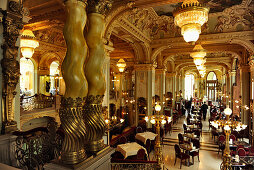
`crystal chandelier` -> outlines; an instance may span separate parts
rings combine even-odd
[[[38,47],[39,46],[39,42],[37,41],[35,36],[31,30],[24,30],[21,36],[20,46],[22,55],[27,59],[32,57],[34,53],[34,49]]]
[[[125,63],[124,59],[119,59],[119,61],[117,63],[117,67],[118,67],[120,72],[123,72],[126,66],[126,61]]]
[[[204,48],[200,45],[196,45],[193,50],[194,52],[193,51],[190,55],[193,59],[196,66],[202,78],[203,77],[204,77],[206,73],[206,69],[204,65],[206,61],[205,56],[206,56],[206,52]]]
[[[208,21],[208,16],[209,8],[204,6],[196,0],[185,0],[179,8],[175,9],[175,11],[173,12],[175,24],[181,28],[181,33],[183,36],[185,41],[188,42],[196,42],[198,39],[201,32],[201,26]]]

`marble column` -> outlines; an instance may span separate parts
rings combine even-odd
[[[251,81],[250,88],[251,86],[250,91],[250,99],[252,100],[250,108],[250,112],[252,115],[252,135],[251,133],[252,137],[252,146],[254,146],[254,127],[253,123],[254,124],[253,120],[254,116],[254,108],[253,104],[254,96],[254,89],[253,91],[254,87],[254,56],[250,56],[249,58],[250,72],[250,81],[251,79],[250,83]]]
[[[226,75],[226,106],[230,106],[231,100],[230,101],[231,97],[231,92],[230,94],[231,90],[230,76],[230,72],[227,72]]]
[[[242,106],[243,106],[247,105],[249,108],[250,100],[250,81],[249,66],[247,65],[241,65],[240,67],[240,71],[241,87],[241,92]],[[241,112],[241,120],[244,124],[248,125],[249,119],[250,110],[247,110],[242,107]]]
[[[155,69],[155,95],[161,96],[160,97],[160,103],[159,103],[162,107],[163,109],[163,102],[165,102],[165,97],[164,99],[165,91],[165,69],[157,69],[159,68]]]
[[[143,97],[146,99],[147,103],[147,116],[151,116],[153,112],[152,102],[152,98],[155,94],[154,89],[155,83],[155,70],[153,66],[153,64],[138,64],[134,66],[135,74],[135,100],[137,104],[137,102],[139,97]],[[135,123],[137,126],[139,117],[138,116],[138,112],[137,110],[138,106],[136,106],[136,121]],[[148,123],[148,127],[151,127],[151,125],[152,124]]]
[[[107,117],[109,117],[109,111],[110,97],[109,92],[110,94],[110,52],[113,51],[113,48],[108,46],[105,46],[106,50],[104,64],[103,69],[103,73],[105,76],[106,85],[106,89],[105,91],[103,100],[102,105],[103,106],[107,107]]]
[[[235,102],[234,103],[234,98],[233,89],[234,85],[236,82],[236,70],[232,70],[230,73],[230,88],[231,86],[230,90],[231,88],[230,93],[230,99],[231,103],[230,104],[230,108],[232,108],[232,111],[234,107],[233,106]]]

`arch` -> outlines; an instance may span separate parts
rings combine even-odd
[[[208,81],[211,80],[217,80],[217,76],[215,72],[213,71],[209,71],[211,72],[207,73],[206,81],[207,79]]]
[[[231,69],[231,67],[230,63],[219,63],[216,61],[209,61],[205,63],[206,67],[208,64],[208,66],[212,64],[216,64],[222,66],[227,70],[229,70],[230,67]],[[195,66],[195,64],[191,61],[189,62],[185,62],[177,65],[175,68],[176,71],[183,69],[184,67]]]
[[[159,47],[155,49],[152,51],[151,60],[153,63],[156,59],[156,58],[158,55],[159,54],[164,50],[168,48],[172,48],[171,47],[170,45],[165,45],[160,47]]]
[[[41,59],[39,63],[39,66],[44,66],[45,68],[45,66],[49,68],[49,66],[52,62],[56,60],[60,62],[58,63],[61,64],[63,59],[58,55],[60,54],[54,53],[49,53],[51,52],[42,54]]]
[[[31,96],[34,95],[37,89],[35,89],[35,87],[37,84],[35,82],[36,79],[35,74],[35,67],[34,63],[31,59],[27,59],[23,57],[23,58],[20,59],[20,74],[21,72],[20,81],[20,85],[21,95]]]
[[[237,44],[242,46],[247,49],[247,51],[251,54],[249,55],[254,55],[254,45],[250,40],[236,39],[233,39],[229,40],[229,43],[232,44]]]

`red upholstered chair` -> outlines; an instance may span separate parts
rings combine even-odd
[[[127,138],[124,136],[122,136],[119,140],[119,144],[123,144],[127,143]]]
[[[233,134],[231,134],[230,137],[230,139],[234,140],[233,141],[233,142],[236,141],[236,136]]]
[[[240,157],[245,156],[246,156],[246,151],[242,148],[241,148],[237,150],[237,152]]]
[[[252,146],[249,150],[249,154],[247,155],[251,156],[254,156],[254,147]]]
[[[179,158],[181,160],[180,165],[180,170],[182,166],[182,160],[184,160],[188,159],[188,163],[190,158],[190,157],[191,156],[185,153],[181,152],[181,150],[179,146],[180,145],[175,144],[174,149],[175,147],[175,161],[174,166],[176,163],[176,159]]]
[[[139,125],[136,129],[136,133],[143,133],[143,130]]]
[[[218,151],[218,155],[221,149],[222,153],[222,156],[225,148],[225,143],[224,145],[225,140],[225,136],[224,135],[220,135],[218,138],[218,146],[219,144]]]

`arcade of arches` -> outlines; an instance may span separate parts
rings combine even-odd
[[[181,163],[174,164],[175,155],[174,144],[178,142],[178,133],[184,133],[182,126],[194,108],[198,110],[205,101],[208,106],[207,119],[200,120],[204,127],[201,142],[201,161],[188,166],[183,165],[182,169],[201,169],[207,166],[218,170],[223,157],[214,154],[220,146],[216,142],[216,136],[211,137],[209,119],[213,118],[212,109],[217,108],[218,119],[223,117],[223,110],[227,107],[232,108],[232,115],[247,126],[241,139],[250,145],[254,146],[253,106],[254,90],[254,6],[253,0],[204,1],[210,8],[208,20],[202,27],[199,39],[194,43],[186,43],[181,34],[181,29],[174,23],[173,10],[184,0],[137,0],[133,1],[123,0],[65,0],[0,0],[0,45],[1,73],[0,80],[1,102],[0,127],[2,127],[0,138],[0,162],[13,166],[22,167],[12,163],[15,159],[7,160],[6,155],[9,150],[1,151],[5,149],[1,142],[1,137],[10,134],[15,131],[23,132],[40,127],[47,127],[54,119],[57,128],[61,125],[65,140],[72,139],[79,142],[74,146],[81,159],[70,161],[66,150],[61,150],[63,159],[70,164],[78,163],[86,157],[85,150],[96,152],[102,149],[103,139],[105,144],[117,148],[115,140],[132,128],[145,125],[147,129],[153,130],[154,126],[150,123],[144,123],[144,119],[156,113],[155,104],[161,105],[161,114],[168,114],[172,119],[170,126],[171,137],[167,133],[161,141],[165,146],[163,150],[163,160],[166,168],[178,168]],[[31,58],[24,58],[19,47],[21,35],[24,30],[31,30],[39,44],[34,50]],[[190,55],[196,45],[202,45],[206,53],[204,65],[206,69],[204,75],[200,73]],[[73,109],[82,109],[82,114],[77,111],[76,116],[68,115]],[[156,152],[152,150],[149,161],[156,161]],[[214,167],[204,161],[206,156],[215,162]],[[100,113],[96,113],[97,107],[103,106]],[[63,144],[67,149],[70,145],[68,142]],[[205,149],[209,143],[213,149]],[[98,4],[106,5],[100,9]],[[120,125],[121,133],[116,130]],[[91,133],[85,139],[81,137]],[[69,127],[70,121],[74,127]],[[83,148],[82,144],[89,145]]]

